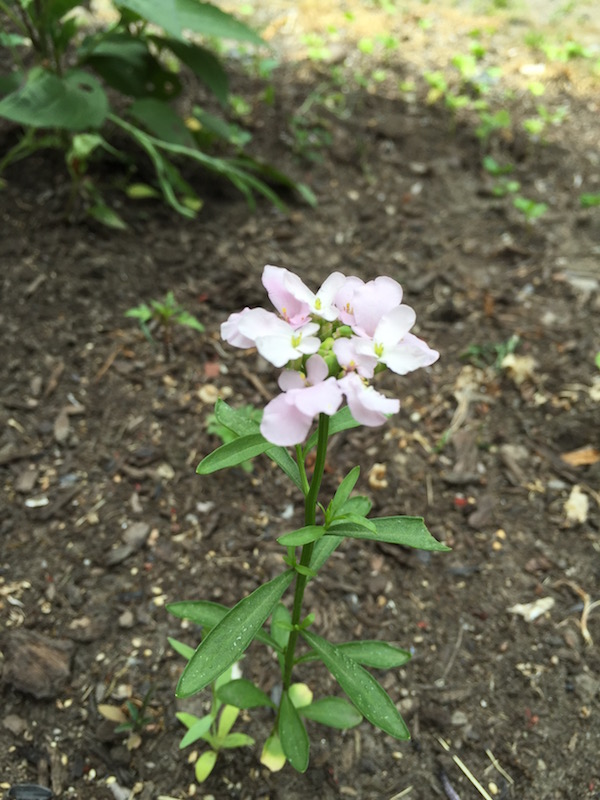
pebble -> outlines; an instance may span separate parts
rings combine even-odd
[[[127,609],[120,615],[118,619],[118,623],[121,628],[129,629],[133,627],[135,623],[135,616],[131,610]]]

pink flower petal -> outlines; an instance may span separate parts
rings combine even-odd
[[[342,338],[335,341],[333,345],[333,351],[340,366],[347,371],[355,371],[364,378],[373,378],[374,370],[377,364],[377,359],[374,353],[373,341],[366,339],[362,339],[358,337]]]
[[[382,316],[400,304],[402,299],[402,288],[394,279],[385,276],[381,276],[367,283],[354,294],[354,315],[355,321],[353,325],[354,330],[360,335],[373,336],[378,323]]]
[[[262,434],[266,439],[274,444],[282,446],[291,446],[303,442],[308,435],[312,424],[312,416],[306,415],[297,409],[290,400],[290,393],[285,393],[279,395],[267,404],[264,410],[260,429]]]
[[[293,392],[290,400],[303,414],[310,415],[311,419],[322,412],[330,416],[336,412],[342,401],[342,392],[335,378],[332,377],[320,383]]]
[[[297,276],[286,269],[267,264],[263,271],[262,282],[271,301],[283,318],[295,326],[304,324],[309,319],[310,307],[305,296],[307,292],[310,298],[311,293]]]
[[[410,306],[402,304],[385,313],[380,319],[373,334],[373,338],[376,343],[384,346],[384,348],[395,345],[407,334],[414,324],[416,320],[416,313]]]
[[[439,359],[439,352],[432,349],[422,340],[412,334],[408,333],[396,346],[385,350],[381,361],[390,369],[397,374],[402,375],[420,368],[429,366]]]
[[[386,423],[388,415],[399,412],[400,404],[399,400],[388,398],[378,392],[371,386],[366,386],[359,376],[354,373],[350,373],[338,381],[346,397],[351,414],[357,422],[368,426],[375,427]]]

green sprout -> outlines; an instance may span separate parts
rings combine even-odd
[[[584,193],[580,195],[579,201],[582,208],[589,208],[593,207],[600,206],[600,193]]]
[[[163,302],[156,300],[151,300],[149,305],[143,303],[125,312],[125,316],[137,319],[143,333],[150,342],[155,343],[150,329],[153,323],[160,328],[165,352],[165,360],[170,361],[172,341],[172,329],[175,324],[188,327],[200,332],[204,332],[204,327],[199,320],[176,303],[173,292],[169,290]]]
[[[149,689],[144,696],[139,706],[135,702],[128,700],[126,704],[128,718],[119,724],[115,729],[115,733],[119,733],[129,731],[133,733],[141,733],[147,725],[153,721],[151,717],[146,716],[146,711],[149,705],[153,693],[153,689]]]
[[[513,204],[515,208],[525,216],[528,225],[532,225],[535,221],[545,214],[548,209],[548,205],[543,202],[538,202],[534,200],[520,196],[513,197]]]
[[[240,708],[223,702],[219,698],[218,693],[224,686],[240,677],[239,665],[235,663],[211,685],[212,693],[210,712],[202,717],[186,712],[178,712],[175,717],[188,729],[179,744],[180,750],[199,741],[207,742],[208,748],[195,761],[195,775],[198,782],[203,783],[210,775],[222,750],[254,745],[255,740],[247,734],[231,731],[240,713]],[[175,651],[189,660],[194,653],[194,649],[170,637],[169,642]]]
[[[520,344],[521,340],[517,334],[512,334],[505,342],[495,343],[488,343],[480,345],[476,344],[471,345],[459,355],[461,359],[469,362],[479,368],[493,367],[497,371],[501,370],[502,363],[507,355],[514,353]]]

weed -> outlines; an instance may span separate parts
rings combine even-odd
[[[152,322],[160,328],[164,347],[165,358],[168,362],[171,356],[172,340],[172,332],[174,325],[179,325],[189,327],[199,332],[204,332],[204,327],[196,317],[186,311],[176,303],[173,292],[169,290],[163,302],[156,300],[151,300],[149,305],[143,303],[125,312],[125,316],[137,319],[143,333],[150,342],[155,343],[150,329]]]

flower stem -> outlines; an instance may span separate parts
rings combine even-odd
[[[320,413],[318,425],[318,436],[315,463],[312,478],[308,490],[305,494],[305,526],[316,524],[316,509],[319,492],[324,471],[327,449],[329,426],[329,416]],[[291,683],[295,650],[299,633],[295,628],[290,634],[286,650],[283,675],[283,687],[286,691]],[[298,573],[296,579],[291,621],[294,626],[299,625],[301,618],[303,596],[309,576]],[[314,547],[314,541],[303,546],[300,561],[300,566],[309,567]]]

